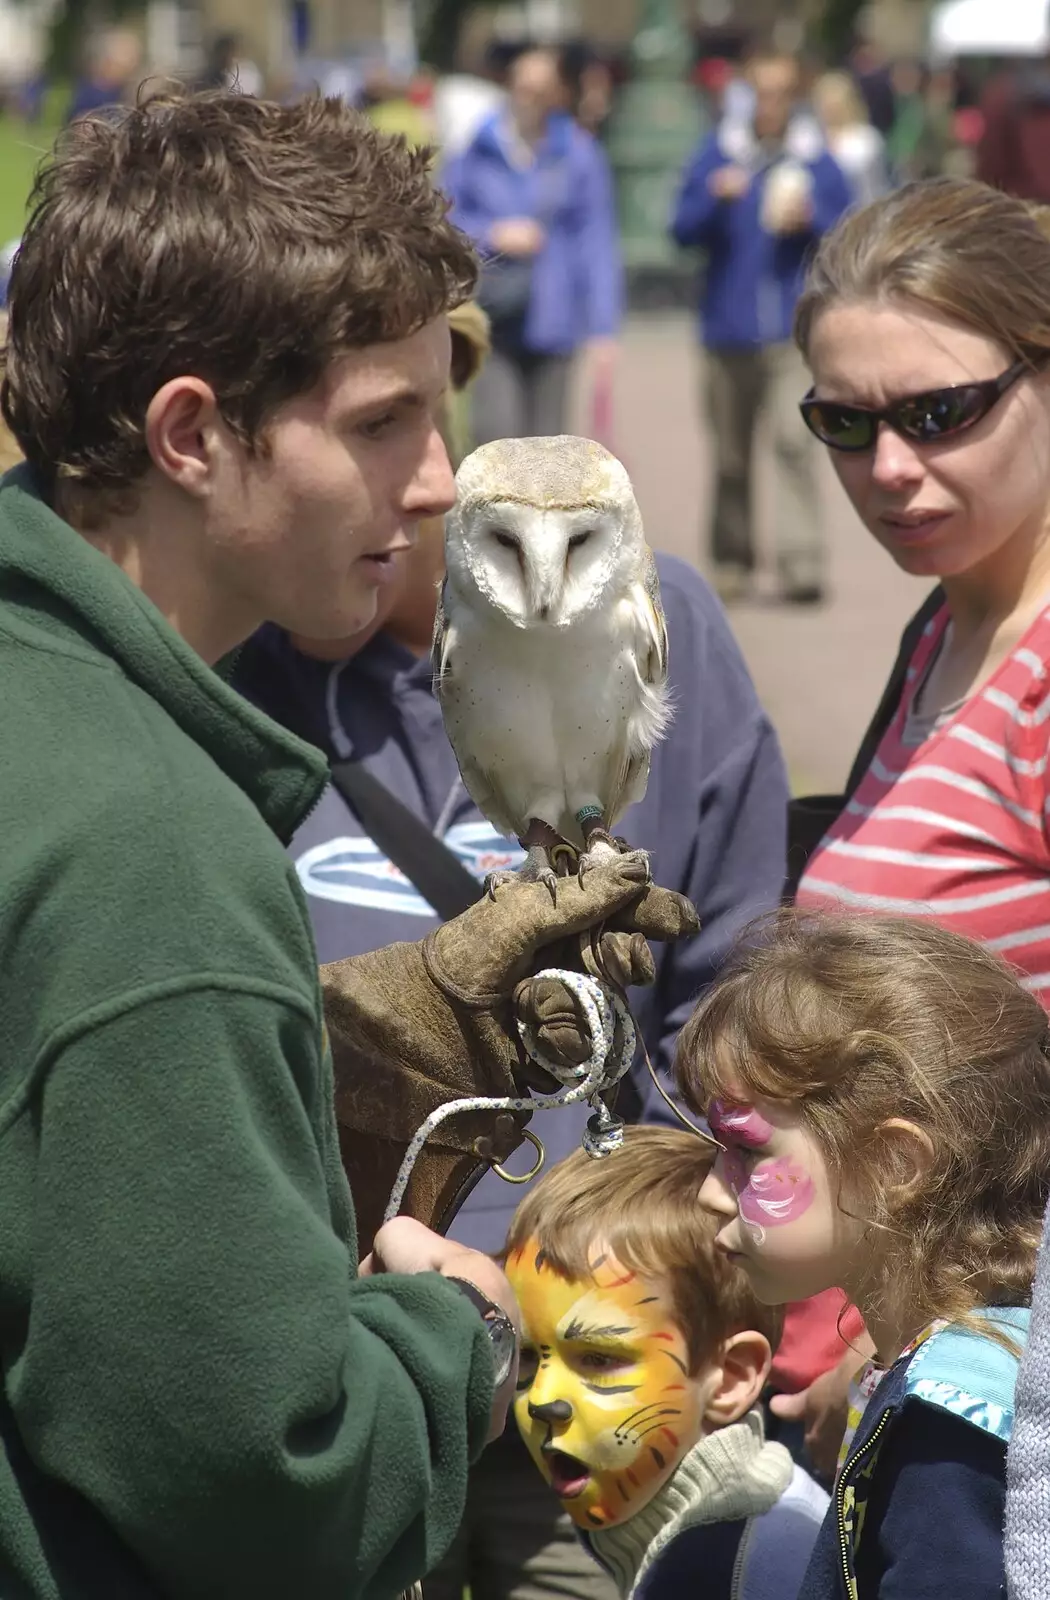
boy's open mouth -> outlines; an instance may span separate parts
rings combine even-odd
[[[582,1493],[591,1476],[589,1467],[578,1458],[560,1450],[545,1448],[543,1454],[548,1470],[552,1487],[559,1498],[573,1498]]]

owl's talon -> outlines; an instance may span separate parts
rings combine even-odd
[[[552,869],[548,868],[539,875],[539,881],[543,882],[549,890],[553,905],[557,907],[557,894],[558,878],[556,873]]]
[[[498,869],[487,874],[484,883],[485,890],[490,900],[495,901],[497,888],[516,880],[518,876],[516,872],[506,869]]]
[[[622,853],[621,860],[636,860],[644,864],[646,871],[646,882],[652,883],[650,853],[643,849],[629,848]]]

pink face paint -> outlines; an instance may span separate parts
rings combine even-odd
[[[712,1131],[725,1147],[722,1160],[726,1180],[736,1195],[740,1217],[757,1245],[762,1245],[766,1228],[794,1222],[808,1210],[814,1198],[813,1180],[802,1165],[785,1157],[769,1158],[750,1170],[742,1150],[760,1148],[773,1138],[775,1129],[755,1108],[743,1105],[730,1106],[718,1099],[711,1101],[707,1118]]]
[[[808,1210],[814,1198],[814,1185],[811,1177],[799,1163],[786,1158],[775,1158],[758,1165],[748,1176],[746,1186],[738,1195],[740,1217],[753,1227],[777,1226],[794,1222]]]
[[[754,1107],[745,1105],[731,1105],[720,1099],[715,1098],[709,1103],[708,1120],[712,1132],[720,1142],[756,1148],[763,1146],[773,1137],[775,1129]]]

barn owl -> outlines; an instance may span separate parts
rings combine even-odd
[[[502,833],[516,836],[529,854],[522,874],[544,881],[556,898],[557,873],[576,868],[582,873],[601,854],[619,849],[611,830],[628,807],[646,793],[651,751],[668,725],[667,641],[656,570],[628,475],[617,458],[592,440],[563,436],[495,441],[474,451],[458,469],[456,506],[446,519],[446,571],[434,636],[435,689],[466,788],[484,815]]]

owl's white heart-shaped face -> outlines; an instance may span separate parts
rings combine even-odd
[[[470,584],[494,607],[519,626],[547,625],[563,627],[600,603],[615,573],[623,535],[622,519],[611,511],[582,508],[569,510],[534,507],[496,500],[487,506],[477,506],[460,518],[455,552],[445,554],[457,578]]]
[[[642,552],[644,536],[630,480],[620,461],[594,441],[573,436],[496,441],[478,449],[463,462],[457,475],[457,505],[446,520],[446,561],[451,586],[465,597],[472,596],[519,627],[564,627],[601,606]]]

